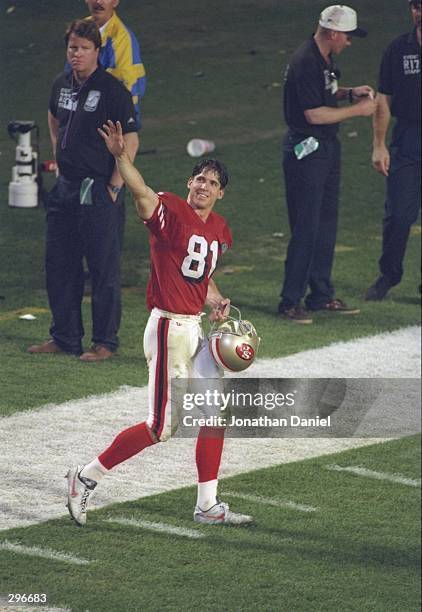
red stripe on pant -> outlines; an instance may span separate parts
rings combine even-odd
[[[166,407],[168,399],[168,336],[170,320],[165,318],[160,318],[158,323],[157,332],[157,354],[155,378],[154,407],[154,416],[152,430],[159,439],[164,426],[166,413]]]

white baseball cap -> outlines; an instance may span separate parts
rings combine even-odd
[[[319,25],[325,28],[346,33],[349,35],[360,37],[364,37],[368,34],[365,30],[357,26],[357,15],[356,11],[349,7],[344,5],[335,5],[327,7],[323,10],[320,16]]]

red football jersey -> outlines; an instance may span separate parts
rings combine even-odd
[[[151,273],[147,289],[147,305],[150,310],[154,307],[178,314],[198,314],[203,308],[207,293],[209,281],[215,269],[219,256],[232,245],[232,236],[227,224],[223,217],[212,211],[205,223],[185,200],[172,193],[158,192],[160,201],[151,218],[145,224],[150,232]]]

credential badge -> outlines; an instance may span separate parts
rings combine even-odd
[[[84,106],[84,110],[88,112],[94,112],[97,108],[101,95],[101,92],[97,90],[90,90],[86,99]]]
[[[71,89],[62,87],[60,91],[58,103],[58,107],[70,111],[75,111],[77,107],[78,102],[74,94]]]

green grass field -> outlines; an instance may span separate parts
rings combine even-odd
[[[16,545],[54,550],[88,560],[90,565],[78,566],[52,559],[42,559],[12,552],[0,553],[4,558],[0,592],[47,593],[49,606],[67,607],[74,611],[103,612],[157,610],[269,610],[297,611],[416,612],[419,608],[419,548],[415,535],[418,531],[420,497],[418,488],[326,470],[328,464],[357,465],[384,472],[396,472],[413,479],[419,476],[419,442],[415,437],[401,440],[249,473],[222,481],[222,496],[225,491],[295,502],[315,510],[307,512],[239,499],[229,493],[225,495],[233,506],[254,515],[256,523],[250,528],[237,528],[194,525],[191,519],[194,488],[187,488],[91,512],[85,528],[78,528],[67,518],[0,534],[0,549],[5,540]],[[200,539],[109,523],[123,518],[193,530]]]
[[[91,561],[90,566],[77,566],[0,550],[0,592],[47,592],[49,605],[67,607],[75,612],[182,610],[241,610],[411,612],[419,610],[418,553],[419,533],[417,488],[326,471],[325,463],[351,465],[418,478],[419,441],[412,438],[237,476],[222,482],[222,489],[316,506],[318,512],[304,513],[227,497],[233,507],[255,514],[257,524],[249,530],[216,529],[194,526],[191,519],[193,489],[182,489],[93,512],[86,530],[79,530],[66,518],[26,528],[0,532],[0,543],[11,542],[69,553]],[[360,316],[336,318],[320,313],[312,326],[291,326],[278,320],[276,313],[289,234],[280,159],[281,139],[285,128],[281,115],[282,79],[290,52],[314,29],[319,11],[329,3],[322,0],[216,0],[212,3],[190,0],[123,0],[118,12],[142,38],[143,58],[150,79],[143,107],[144,124],[137,163],[151,187],[183,194],[194,161],[185,152],[186,143],[196,136],[216,141],[216,154],[229,168],[230,184],[217,210],[227,218],[234,234],[234,246],[215,275],[218,285],[256,326],[262,338],[260,356],[275,357],[420,323],[420,222],[411,230],[402,282],[380,305],[363,301],[365,290],[376,277],[381,245],[384,180],[371,169],[371,120],[353,119],[342,124],[343,161],[342,196],[334,278],[338,296],[361,308]],[[44,209],[9,209],[8,192],[16,145],[7,135],[7,123],[13,119],[34,119],[41,128],[41,160],[51,158],[46,115],[51,80],[62,70],[65,55],[62,38],[66,23],[86,13],[83,0],[0,0],[0,43],[2,62],[0,97],[0,417],[48,404],[112,391],[123,385],[142,386],[148,379],[141,346],[146,319],[145,288],[149,269],[147,233],[136,217],[128,196],[126,233],[123,260],[123,315],[118,356],[103,364],[84,364],[69,356],[32,356],[25,351],[28,345],[47,338],[50,319],[43,275]],[[363,27],[369,29],[369,39],[357,40],[339,59],[343,85],[376,84],[381,51],[394,36],[411,28],[405,1],[353,0]],[[106,523],[114,515],[195,529],[205,537],[196,540]],[[90,345],[90,297],[84,303],[85,347]],[[36,321],[18,319],[23,313],[34,313]],[[45,185],[50,188],[53,177],[45,176]],[[0,490],[8,486],[5,473]]]

